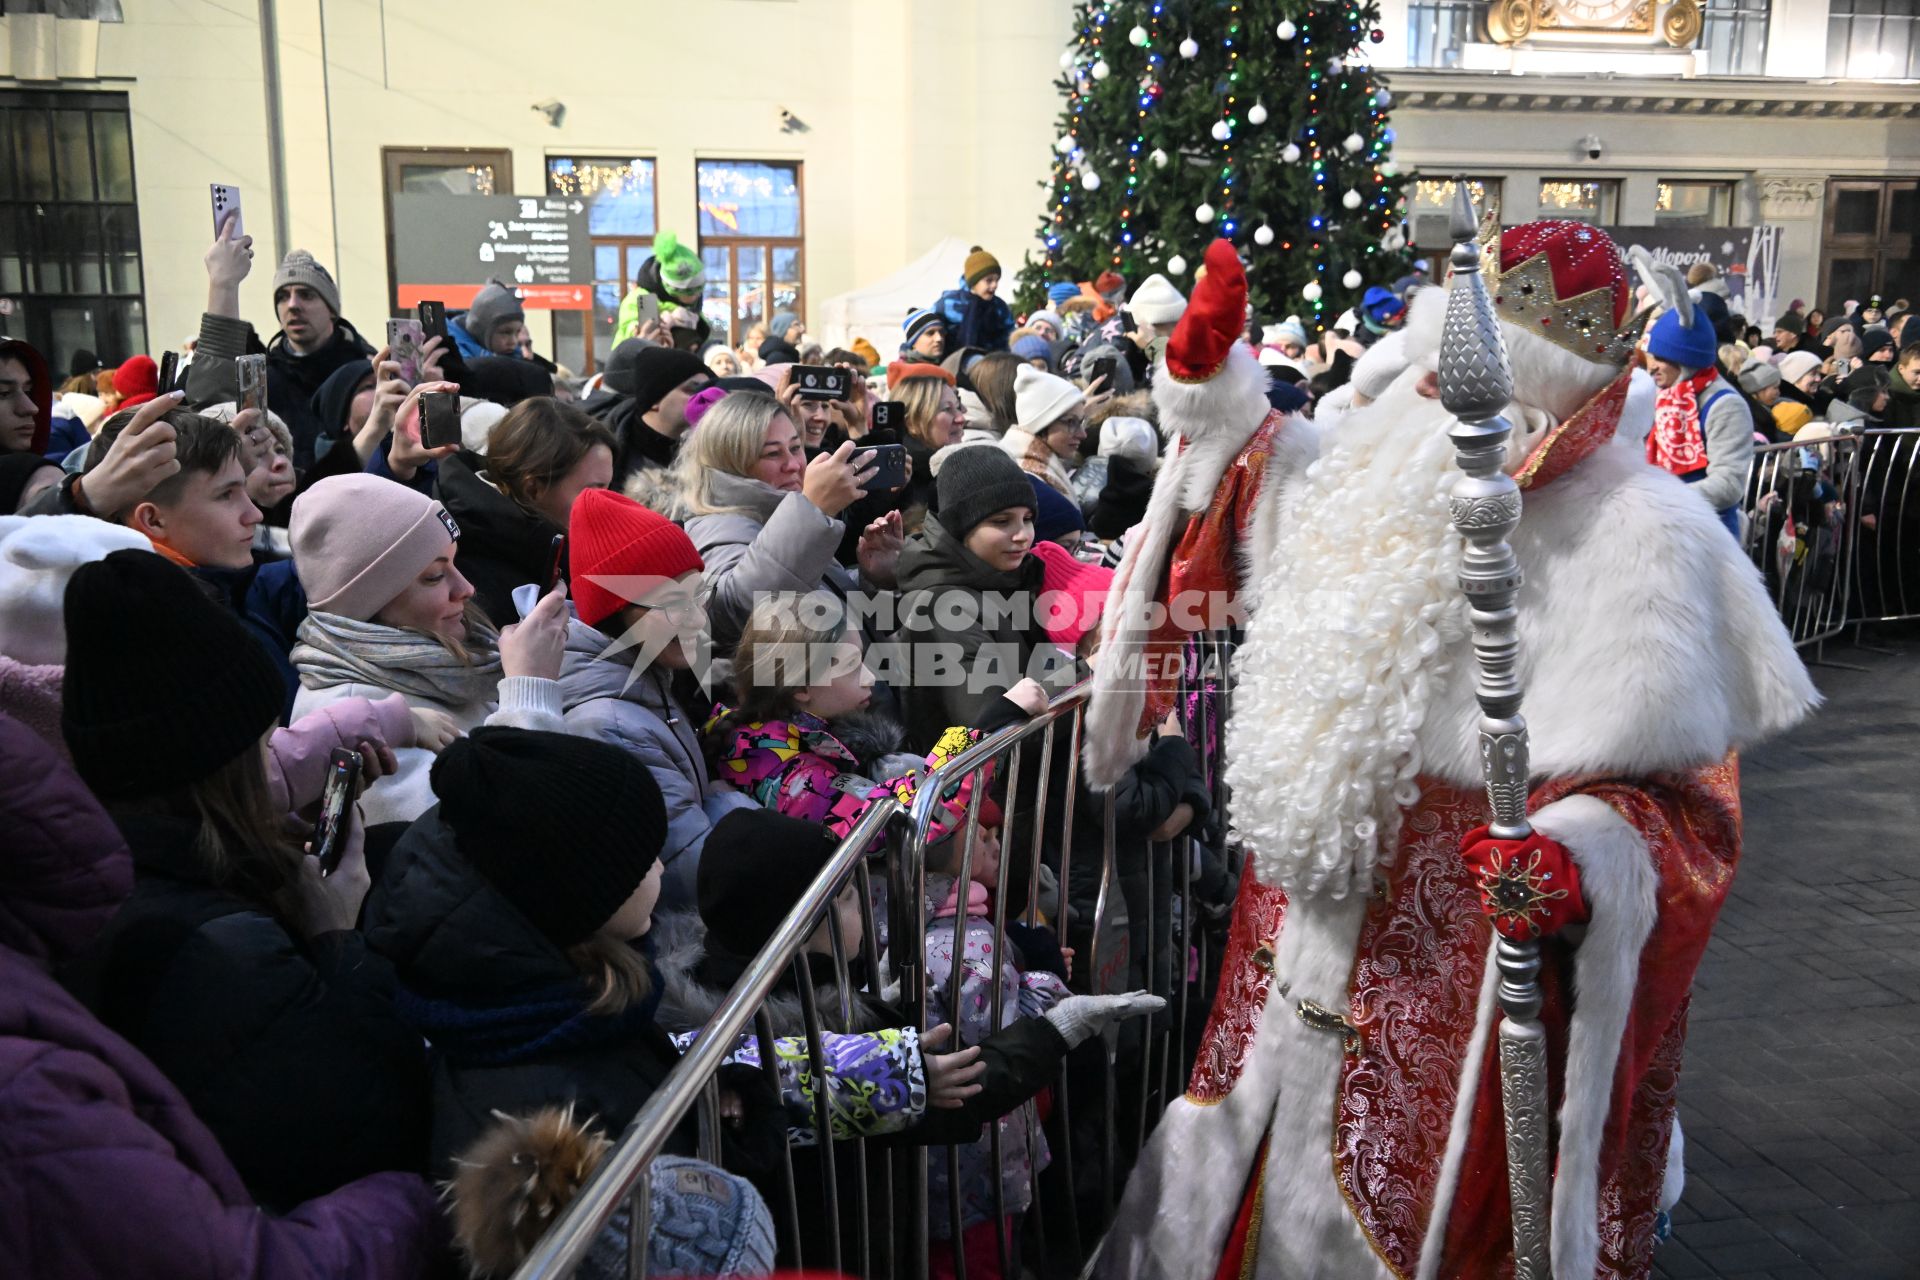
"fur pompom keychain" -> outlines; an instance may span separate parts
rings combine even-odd
[[[597,1126],[597,1117],[577,1122],[572,1105],[563,1108],[547,1107],[518,1118],[495,1110],[496,1123],[455,1162],[457,1171],[442,1191],[450,1205],[456,1245],[465,1260],[468,1274],[478,1280],[511,1275],[599,1166],[612,1145]]]

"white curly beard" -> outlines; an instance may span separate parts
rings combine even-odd
[[[1449,652],[1467,633],[1466,607],[1457,585],[1461,543],[1449,520],[1447,496],[1458,476],[1446,431],[1452,420],[1438,402],[1418,396],[1415,376],[1404,376],[1375,404],[1350,416],[1297,488],[1273,561],[1261,569],[1260,602],[1236,659],[1237,695],[1225,751],[1235,830],[1251,852],[1258,879],[1296,894],[1368,892],[1374,872],[1397,848],[1402,807],[1417,799],[1418,735],[1435,690],[1450,674]]]

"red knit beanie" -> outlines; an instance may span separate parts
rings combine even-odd
[[[645,590],[618,591],[614,587],[639,585],[602,579],[636,578],[670,580],[705,566],[686,533],[672,522],[623,495],[605,489],[588,489],[576,500],[570,515],[568,553],[573,601],[581,621],[594,626],[636,600]]]
[[[158,368],[156,362],[148,355],[136,355],[120,365],[113,375],[113,387],[120,395],[119,408],[124,409],[138,406],[156,398],[158,393]]]
[[[929,378],[942,380],[950,386],[957,386],[957,380],[954,373],[940,365],[916,361],[896,360],[887,365],[887,382],[889,390],[896,388],[901,381],[917,378]]]

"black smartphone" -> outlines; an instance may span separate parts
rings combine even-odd
[[[443,351],[449,346],[448,337],[446,304],[439,300],[423,300],[417,306],[418,322],[423,335],[422,344],[436,337],[440,338]]]
[[[798,396],[809,399],[845,400],[850,397],[851,375],[849,370],[835,366],[797,365],[789,375]]]
[[[174,350],[168,350],[163,355],[158,365],[157,394],[164,395],[173,390],[178,377],[179,363],[179,353]]]
[[[861,453],[873,455],[866,461],[877,465],[876,471],[861,487],[866,493],[889,492],[906,484],[906,454],[904,444],[881,444],[860,448],[853,457],[858,466]]]
[[[250,408],[262,410],[266,409],[267,391],[266,355],[262,353],[253,353],[235,357],[235,373],[238,390],[237,409],[242,410]]]
[[[1100,388],[1104,391],[1110,391],[1114,389],[1113,377],[1117,363],[1116,357],[1107,356],[1092,361],[1087,370],[1087,382],[1090,388],[1097,379],[1104,377],[1106,380]]]
[[[325,786],[309,850],[318,859],[320,875],[328,876],[338,867],[346,848],[349,807],[357,790],[363,766],[359,752],[336,747],[330,755]]]
[[[906,405],[902,402],[889,400],[877,402],[873,405],[870,425],[873,430],[886,430],[894,432],[896,436],[905,431],[907,420]]]
[[[424,392],[420,398],[421,439],[423,447],[430,449],[462,444],[461,419],[458,392]]]
[[[542,597],[551,593],[560,580],[565,559],[567,539],[566,534],[557,534],[551,539],[549,567],[542,589]]]

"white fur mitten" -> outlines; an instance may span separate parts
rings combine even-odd
[[[1166,1007],[1165,999],[1142,990],[1114,995],[1072,996],[1063,1000],[1044,1015],[1056,1027],[1070,1050],[1111,1026],[1130,1018],[1158,1013]]]

